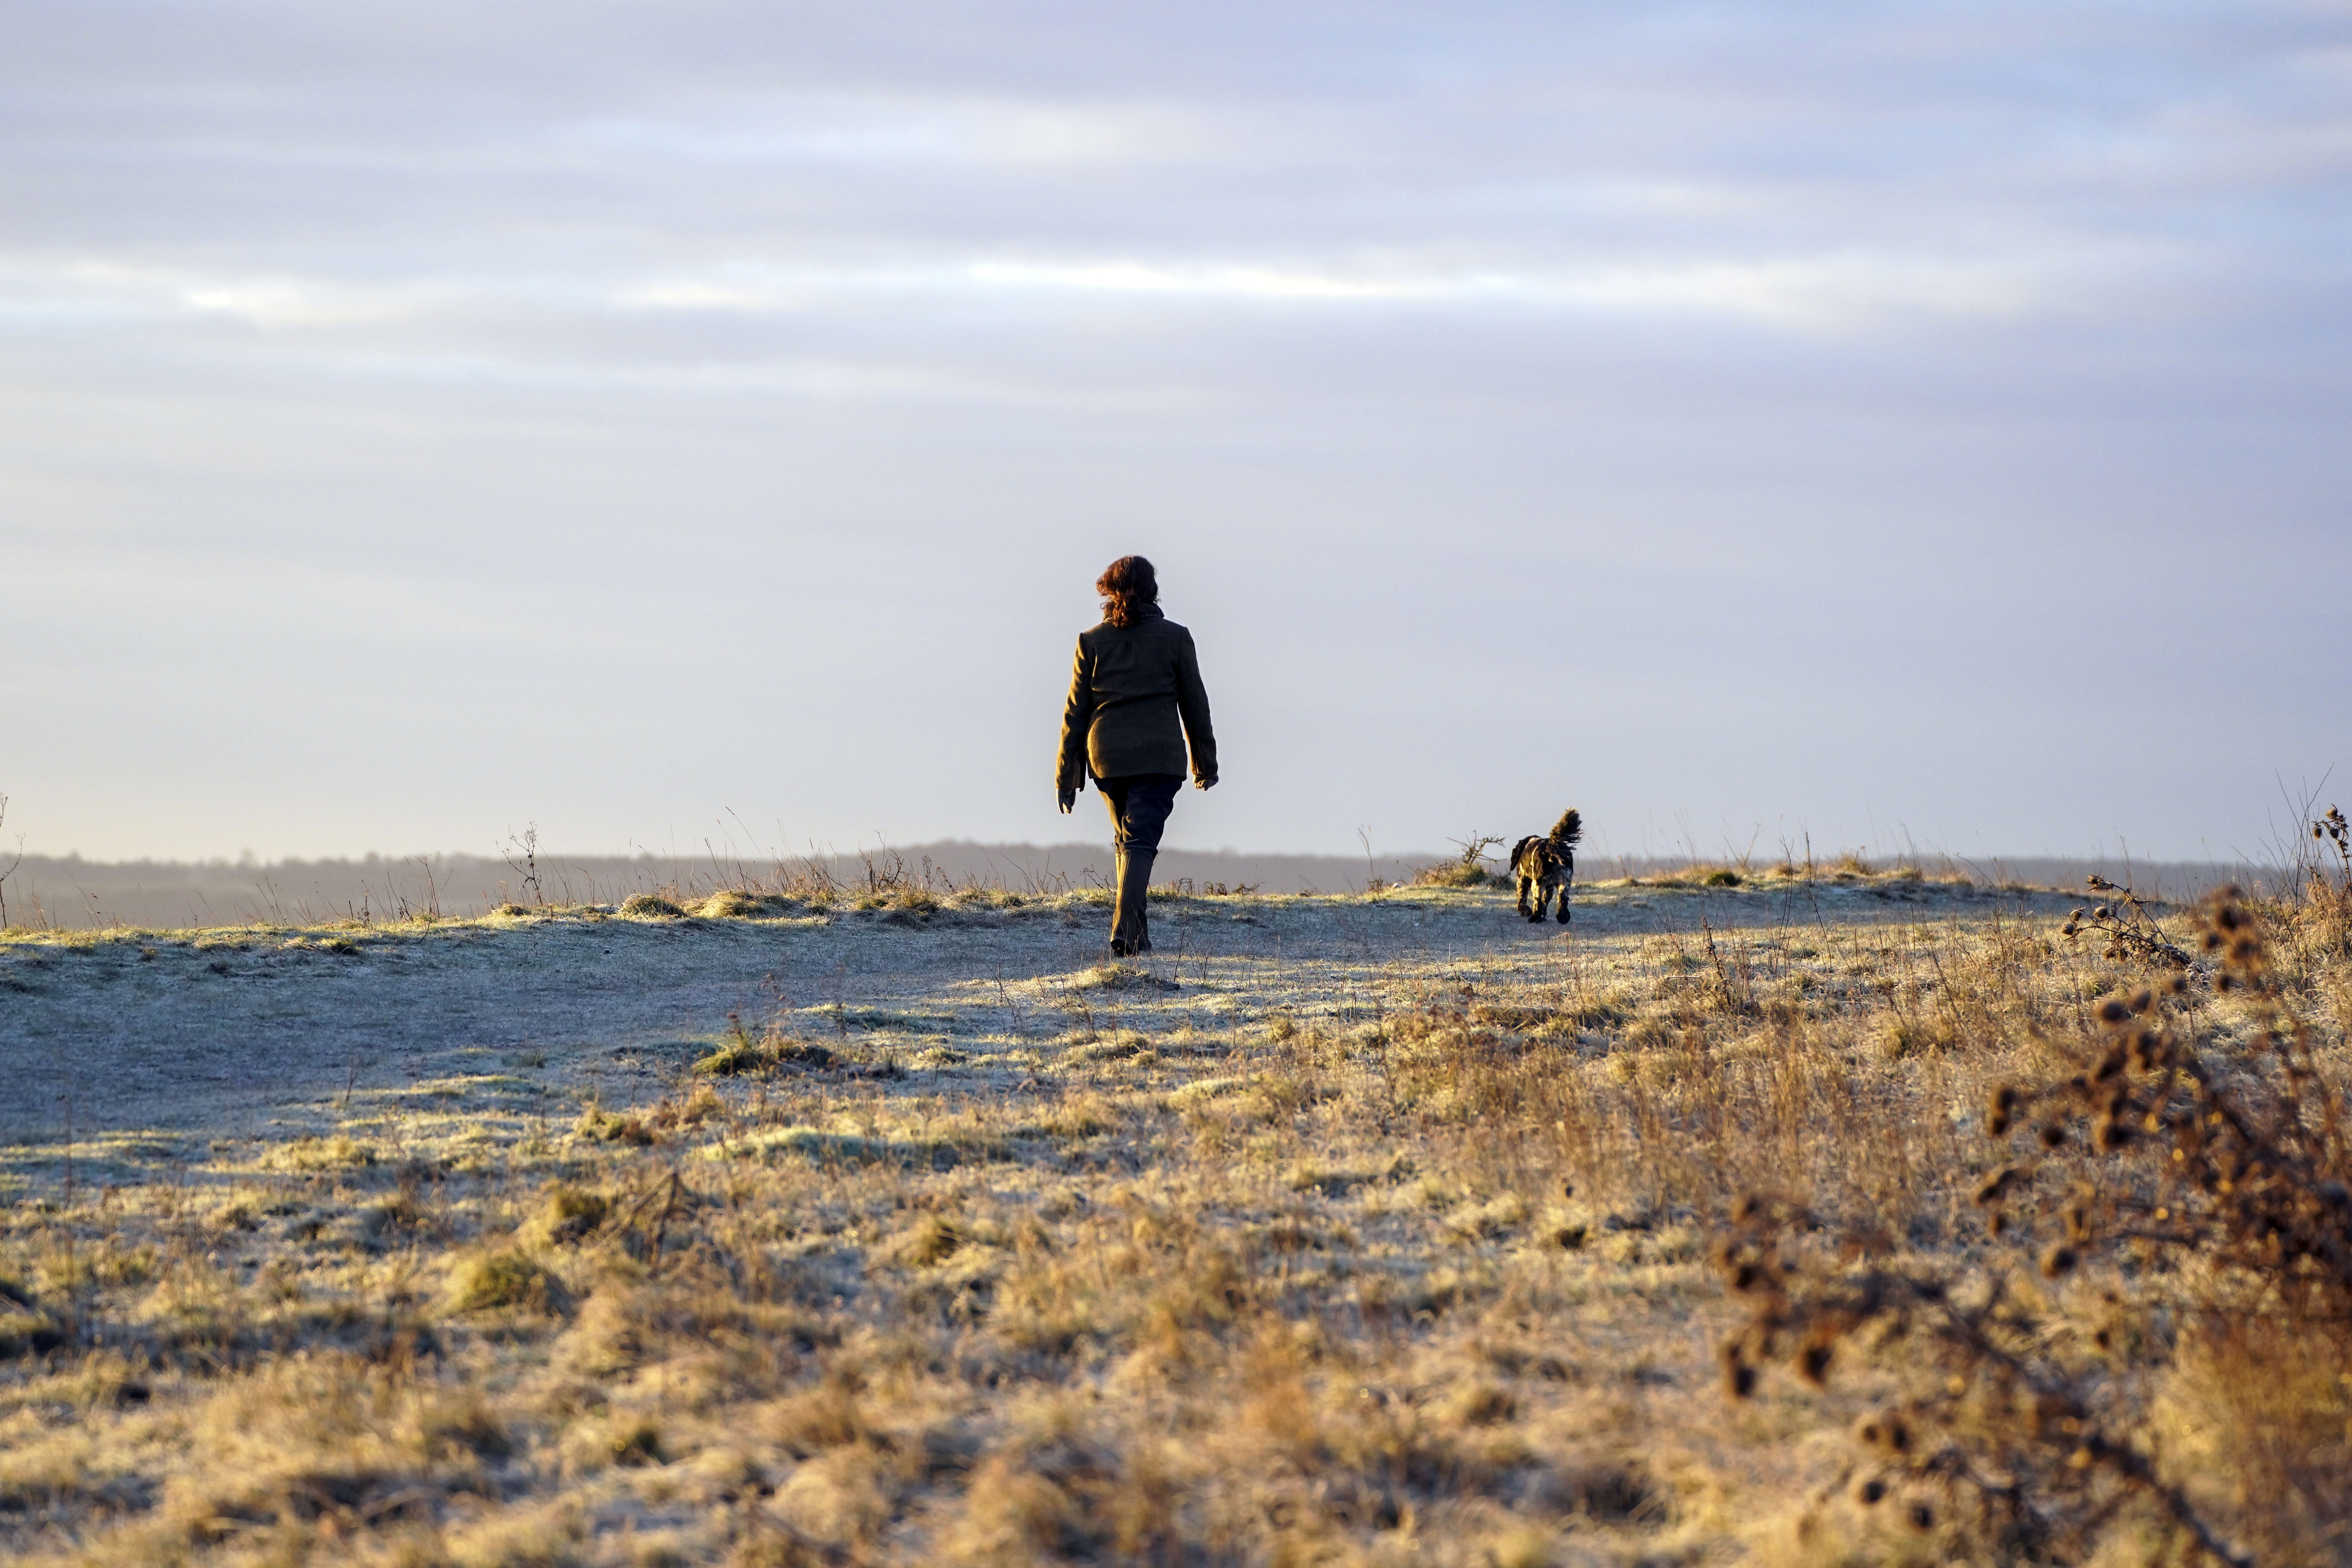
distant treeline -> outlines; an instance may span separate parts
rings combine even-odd
[[[976,884],[1045,891],[1108,884],[1113,856],[1105,844],[993,845],[950,841],[852,853],[775,859],[754,857],[601,857],[540,853],[535,858],[446,855],[259,862],[100,861],[26,855],[0,886],[8,925],[32,928],[184,927],[478,915],[507,903],[612,904],[640,891],[704,893],[723,887],[776,887],[827,879],[848,892],[918,880],[942,888]],[[2240,864],[2133,861],[2126,858],[1968,858],[1924,855],[1906,859],[1935,878],[1962,878],[1989,886],[2079,887],[2094,872],[2167,900],[2192,899],[2218,885],[2272,886],[2282,879],[2278,868]],[[1167,849],[1158,858],[1156,880],[1197,888],[1286,892],[1360,890],[1371,881],[1403,882],[1425,866],[1459,858],[1454,852],[1361,858]],[[1588,849],[1578,866],[1581,880],[1672,875],[1695,864],[1685,858],[1603,856]],[[1825,859],[1814,868],[1826,877],[1834,868]],[[1769,868],[1761,857],[1748,870]]]

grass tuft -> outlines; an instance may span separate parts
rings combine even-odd
[[[1075,990],[1145,991],[1172,991],[1180,988],[1179,981],[1158,975],[1139,965],[1120,961],[1081,971],[1071,978],[1069,984]]]
[[[523,1306],[546,1306],[556,1286],[553,1278],[534,1254],[516,1245],[478,1252],[460,1258],[452,1269],[446,1297],[450,1310],[460,1313]]]
[[[686,912],[682,907],[670,900],[653,893],[639,893],[630,897],[618,906],[617,913],[625,918],[645,920],[683,918]]]

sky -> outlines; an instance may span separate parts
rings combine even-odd
[[[2221,858],[2263,851],[2308,793],[2352,788],[2352,5],[2338,3],[1433,5],[766,4],[89,3],[12,11],[0,94],[0,840],[101,858],[488,851],[527,826],[571,853],[1100,837],[1103,815],[1055,816],[1050,768],[1072,647],[1110,558],[1140,551],[1202,650],[1224,780],[1179,801],[1171,844],[1326,854],[1538,830],[1572,803],[1610,853],[1798,848]]]

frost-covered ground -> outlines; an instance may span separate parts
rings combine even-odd
[[[40,1561],[583,1565],[1124,1561],[1515,1564],[1966,1556],[1976,1527],[1940,1490],[1870,1507],[1847,1429],[1902,1370],[1857,1360],[1824,1392],[1780,1376],[1746,1403],[1726,1397],[1716,1350],[1744,1317],[1707,1256],[1738,1194],[1769,1190],[1928,1270],[1977,1266],[1990,1086],[2047,1069],[2131,972],[2061,936],[2067,899],[1882,876],[1584,889],[1570,929],[1519,921],[1505,891],[1413,887],[1365,897],[1167,897],[1145,962],[1106,963],[1098,895],[905,894],[862,907],[723,894],[688,916],[577,909],[429,925],[9,936],[0,959],[0,1552]],[[2219,1411],[2176,1441],[2233,1445],[2231,1410],[2184,1362],[2161,1408]],[[2053,1301],[2052,1332],[2088,1332],[2129,1286],[2116,1277]],[[2220,997],[2197,1003],[2222,1038],[2242,1029]],[[2321,964],[2298,995],[2352,994]]]

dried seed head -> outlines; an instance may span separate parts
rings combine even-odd
[[[1888,1488],[1884,1479],[1874,1477],[1864,1481],[1857,1489],[1855,1495],[1857,1501],[1865,1506],[1874,1505],[1885,1497]]]
[[[2070,1273],[2079,1263],[2078,1256],[2072,1247],[2063,1245],[2054,1245],[2044,1252],[2040,1261],[2041,1271],[2047,1278],[2054,1279]]]
[[[2119,1026],[2129,1021],[2131,1011],[2123,1000],[2111,998],[2100,1005],[2098,1016],[2101,1022],[2108,1026]]]
[[[2133,994],[2126,1005],[2133,1015],[2145,1015],[2155,1005],[2155,996],[2151,990],[2144,987]]]
[[[1926,1502],[1916,1502],[1908,1509],[1907,1519],[1913,1528],[1922,1532],[1931,1531],[1935,1521],[1934,1510]]]
[[[1798,1370],[1805,1381],[1817,1386],[1822,1384],[1832,1359],[1833,1345],[1825,1339],[1804,1346],[1801,1352],[1798,1362]]]
[[[1722,1348],[1721,1356],[1727,1393],[1731,1398],[1743,1400],[1751,1396],[1756,1389],[1757,1369],[1747,1361],[1740,1346],[1737,1342],[1727,1342]]]
[[[2043,1147],[2053,1150],[2063,1145],[2066,1141],[2066,1129],[2060,1123],[2053,1121],[2042,1124],[2036,1135]]]

